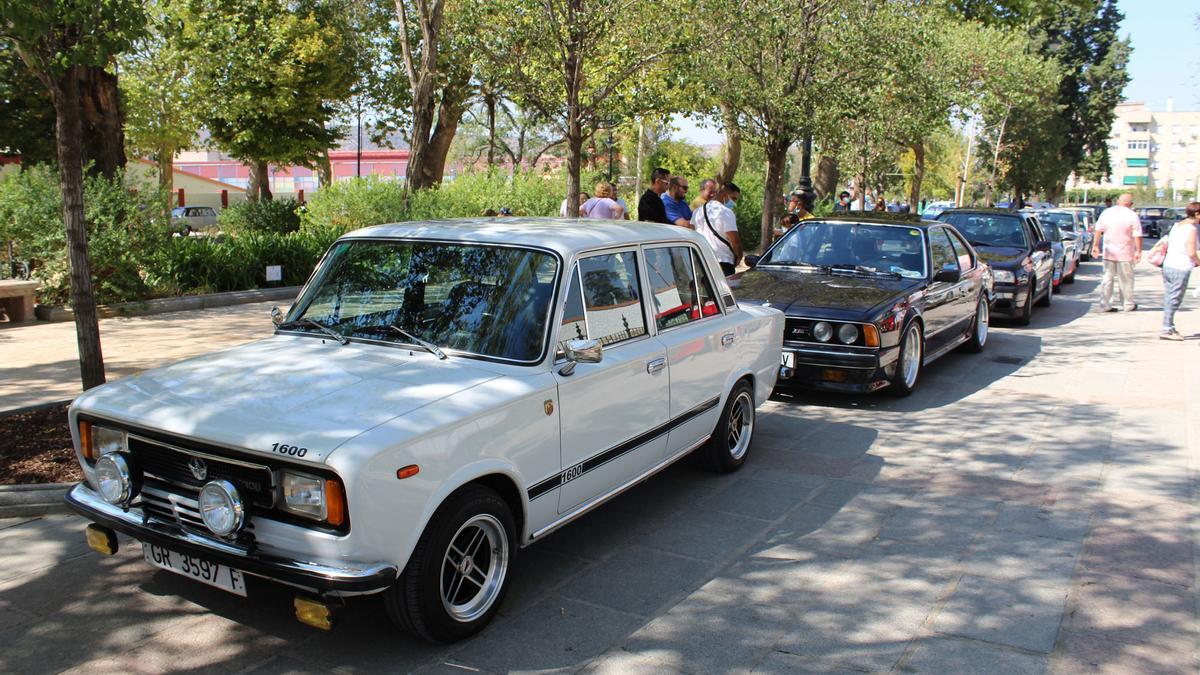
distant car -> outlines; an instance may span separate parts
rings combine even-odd
[[[211,207],[199,206],[192,207],[178,207],[173,209],[171,215],[171,222],[174,230],[183,235],[188,235],[193,233],[214,234],[219,231],[217,211]]]
[[[1078,266],[1078,256],[1077,237],[1064,231],[1054,220],[1045,219],[1041,218],[1046,212],[1036,214],[1039,225],[1046,239],[1051,242],[1054,258],[1053,288],[1054,292],[1060,291],[1063,283],[1069,284],[1074,282],[1076,270]]]
[[[1103,210],[1109,208],[1102,204],[1079,204],[1074,208],[1086,209],[1092,212],[1092,226],[1095,227],[1097,220],[1100,220],[1100,214],[1105,212]]]
[[[938,201],[929,203],[928,203],[925,208],[920,214],[923,219],[933,220],[941,213],[947,209],[954,207],[954,202],[948,201]]]
[[[1082,243],[1080,247],[1080,260],[1087,263],[1091,258],[1090,251],[1095,238],[1094,231],[1096,216],[1095,210],[1088,207],[1078,206],[1063,207],[1054,211],[1070,212],[1076,214],[1075,226],[1075,233],[1080,236]]]
[[[1135,209],[1141,223],[1143,236],[1151,238],[1161,237],[1163,233],[1169,231],[1170,227],[1175,223],[1174,212],[1171,208],[1160,206],[1152,206]]]
[[[1033,304],[1043,307],[1051,305],[1054,269],[1053,247],[1043,233],[1036,217],[1031,214],[1001,209],[952,209],[942,213],[937,220],[953,225],[979,253],[980,258],[991,266],[994,278],[994,301],[992,307],[993,314],[1011,317],[1022,325],[1027,325],[1031,319]]]
[[[1084,259],[1084,254],[1090,250],[1091,240],[1084,225],[1084,217],[1081,213],[1065,209],[1056,209],[1037,213],[1040,222],[1044,225],[1053,223],[1061,232],[1063,241],[1069,240],[1074,251],[1075,266]],[[1069,283],[1073,282],[1075,276],[1071,276]]]
[[[748,257],[754,267],[730,281],[744,304],[771,306],[786,314],[780,384],[849,392],[870,392],[887,387],[886,392],[907,396],[917,386],[923,366],[958,346],[970,352],[982,351],[987,339],[990,314],[987,266],[955,228],[939,223],[863,214],[807,220],[791,229],[760,258]]]

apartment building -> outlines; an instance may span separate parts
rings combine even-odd
[[[1079,180],[1075,175],[1068,182],[1068,188],[1097,188],[1146,187],[1160,191],[1165,200],[1170,200],[1176,191],[1196,194],[1200,178],[1200,111],[1176,111],[1170,98],[1165,111],[1150,111],[1143,102],[1127,101],[1117,105],[1116,116],[1108,143],[1111,160],[1111,175],[1107,181],[1099,183]]]

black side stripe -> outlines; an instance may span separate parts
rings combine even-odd
[[[669,432],[675,428],[716,407],[719,402],[719,397],[715,397],[707,401],[669,421],[612,448],[608,449],[533,485],[528,490],[528,497],[531,501],[562,485],[604,465],[637,448]]]

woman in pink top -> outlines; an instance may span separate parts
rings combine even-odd
[[[599,182],[595,188],[595,197],[588,200],[580,207],[580,216],[587,218],[618,220],[623,218],[624,210],[619,203],[613,199],[613,186],[607,182]]]
[[[1186,211],[1187,218],[1173,225],[1166,240],[1167,252],[1162,267],[1164,291],[1163,317],[1160,339],[1180,341],[1184,339],[1177,331],[1174,324],[1174,316],[1181,304],[1192,268],[1200,264],[1200,259],[1197,255],[1197,224],[1200,217],[1200,201],[1187,204]]]

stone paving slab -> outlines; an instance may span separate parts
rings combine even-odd
[[[1090,314],[1099,264],[1088,264],[1079,278],[1026,328],[996,324],[984,355],[950,354],[928,367],[922,387],[908,399],[801,392],[779,394],[760,408],[758,431],[747,466],[734,476],[712,476],[682,462],[522,552],[508,596],[495,622],[480,635],[456,645],[428,645],[394,631],[379,598],[352,599],[329,634],[294,622],[289,589],[250,579],[250,602],[149,566],[126,540],[119,555],[104,559],[83,547],[81,521],[72,517],[0,520],[0,645],[0,672],[438,672],[569,672],[962,673],[1197,673],[1197,448],[1190,432],[1200,420],[1200,360],[1179,357],[1196,345],[1156,341],[1157,312]],[[173,349],[208,349],[191,327],[227,322],[247,340],[270,333],[266,307],[242,306],[238,312],[175,318],[142,317],[101,329],[146,352],[137,359],[178,358]],[[52,357],[53,335],[0,328],[0,406],[58,379],[74,386],[73,358]],[[22,383],[13,384],[9,355],[17,336],[47,363],[31,363]],[[1161,291],[1152,271],[1138,269],[1139,302],[1152,307]],[[1178,323],[1200,329],[1200,313],[1185,306]]]

